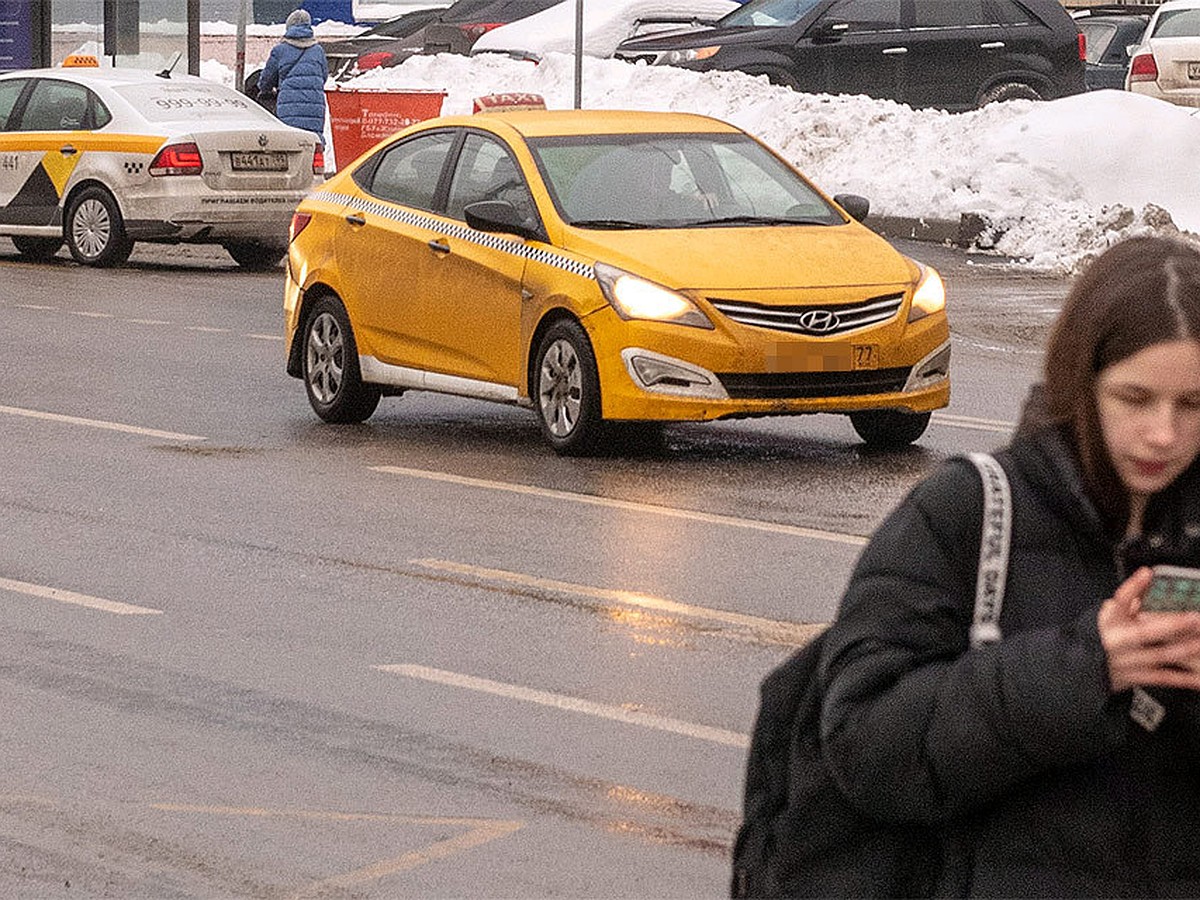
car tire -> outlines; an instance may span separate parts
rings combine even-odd
[[[286,247],[253,241],[224,242],[223,247],[241,268],[254,272],[263,272],[270,271],[276,268],[287,253]]]
[[[18,253],[22,256],[33,261],[44,262],[52,259],[63,245],[63,240],[58,238],[49,238],[29,236],[11,236],[11,240]]]
[[[981,107],[991,103],[1022,99],[1039,101],[1044,99],[1036,89],[1027,84],[1016,82],[997,84],[981,94],[977,105]]]
[[[899,449],[909,445],[921,437],[925,431],[931,418],[931,413],[912,413],[896,410],[868,410],[848,414],[852,425],[859,436],[869,447],[881,449]]]
[[[594,352],[583,328],[575,321],[563,319],[553,324],[547,329],[538,346],[535,357],[533,398],[543,435],[555,452],[565,456],[586,455],[599,450],[604,438],[604,424],[601,413],[600,385]]]
[[[334,296],[326,296],[317,300],[305,320],[302,353],[302,375],[310,404],[318,416],[326,422],[338,424],[359,423],[369,418],[376,408],[381,397],[381,388],[362,382],[355,339],[344,305]]]
[[[133,248],[133,242],[126,234],[122,215],[116,201],[106,189],[98,186],[90,186],[77,193],[67,206],[64,237],[73,258],[80,264],[98,267],[119,266],[127,260]]]

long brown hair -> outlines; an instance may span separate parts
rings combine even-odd
[[[1095,387],[1100,372],[1154,344],[1185,338],[1200,340],[1200,246],[1175,238],[1137,237],[1118,243],[1101,254],[1075,282],[1051,331],[1045,356],[1044,379],[1045,412],[1051,422],[1064,426],[1077,452],[1087,492],[1111,527],[1123,530],[1129,514],[1129,497],[1109,458],[1100,425]]]

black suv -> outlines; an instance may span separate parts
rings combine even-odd
[[[497,26],[510,23],[543,11],[557,4],[561,0],[458,0],[440,15],[437,21],[426,28],[423,53],[428,54],[445,52],[466,55],[476,40],[486,32]]]
[[[732,70],[767,76],[772,82],[810,93],[859,94],[902,102],[911,106],[963,110],[1006,98],[1053,99],[1084,91],[1084,47],[1079,31],[1059,0],[752,0],[719,20],[714,28],[690,33],[630,39],[617,46],[617,58],[675,65],[701,71]]]

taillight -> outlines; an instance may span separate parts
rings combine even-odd
[[[315,145],[313,157],[312,170],[314,175],[323,175],[325,166],[324,161],[323,146],[319,143]]]
[[[289,243],[293,241],[304,229],[312,219],[312,215],[307,213],[295,212],[292,217],[289,229]]]
[[[365,71],[385,64],[394,58],[394,54],[387,51],[378,51],[367,53],[357,58],[356,65],[359,71]]]
[[[150,164],[148,171],[151,176],[181,175],[200,175],[203,170],[203,164],[199,149],[195,143],[180,143],[166,146],[161,149]]]
[[[1144,53],[1133,57],[1130,66],[1129,78],[1131,82],[1155,81],[1158,77],[1158,70],[1153,55],[1149,53]]]
[[[461,25],[460,30],[466,37],[473,41],[477,39],[487,32],[500,26],[505,23],[493,22],[495,23],[474,23]]]
[[[1086,35],[1081,32],[1077,35],[1078,45],[1078,51],[1079,59],[1086,62],[1087,58],[1087,42]]]

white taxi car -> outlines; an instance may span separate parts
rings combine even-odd
[[[0,75],[0,234],[10,238],[20,254],[40,260],[53,256],[65,242],[77,262],[94,266],[117,266],[127,259],[136,241],[221,244],[239,265],[254,270],[273,268],[285,256],[291,212],[310,189],[323,179],[323,149],[316,134],[288,126],[235,90],[194,76],[96,66],[92,57],[86,63],[58,68],[14,71]]]

